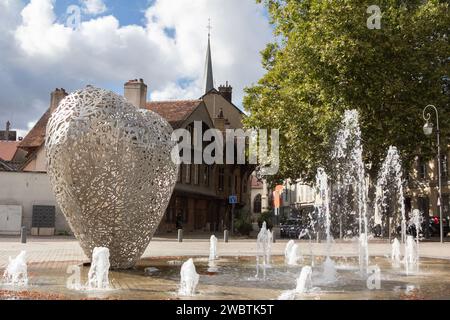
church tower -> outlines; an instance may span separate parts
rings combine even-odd
[[[212,27],[209,19],[208,30],[208,42],[206,60],[205,66],[204,83],[205,92],[204,93],[206,94],[211,91],[214,87],[213,69],[212,64],[211,50],[210,39],[211,31]]]

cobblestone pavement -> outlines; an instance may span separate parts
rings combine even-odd
[[[5,237],[0,239],[0,268],[4,268],[8,262],[8,258],[16,256],[21,250],[27,250],[27,261],[31,263],[40,263],[44,262],[50,264],[67,261],[85,262],[87,259],[75,238],[62,237],[48,238],[29,238],[27,244],[21,244],[19,237]],[[163,238],[154,238],[142,257],[192,256],[209,256],[209,239],[187,239],[179,244],[175,239]],[[238,239],[232,240],[228,243],[224,243],[219,238],[218,251],[219,256],[250,256],[256,254],[256,245],[255,240]],[[450,243],[441,244],[439,243],[425,242],[420,244],[420,253],[422,257],[450,259]],[[338,242],[332,244],[332,256],[352,256],[357,255],[357,246],[355,242]],[[325,255],[326,243],[313,243],[311,247],[308,241],[297,241],[302,254],[307,255],[313,250],[314,255]],[[375,241],[370,243],[369,250],[371,256],[385,256],[390,254],[390,244],[386,241]],[[273,246],[272,255],[283,255],[287,240],[278,240]]]

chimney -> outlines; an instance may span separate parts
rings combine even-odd
[[[124,95],[127,100],[136,107],[145,109],[146,108],[147,96],[147,85],[145,84],[143,79],[138,79],[140,80],[134,79],[136,80],[131,80],[124,84]]]
[[[10,125],[11,125],[9,121],[9,119],[6,123],[5,139],[5,141],[9,141],[10,139],[9,135],[10,129]]]
[[[59,105],[62,100],[68,95],[65,90],[66,89],[60,88],[56,88],[51,94],[50,112],[53,113]]]
[[[219,91],[222,96],[229,102],[232,103],[232,87],[230,86],[229,85],[227,80],[225,87],[224,85],[219,86]]]

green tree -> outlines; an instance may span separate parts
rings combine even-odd
[[[423,124],[422,111],[427,104],[434,104],[440,107],[443,133],[448,134],[450,125],[450,112],[448,83],[450,72],[450,16],[448,0],[405,0],[375,0],[382,11],[381,29],[370,30],[367,26],[369,15],[366,10],[374,1],[352,0],[256,0],[264,3],[270,15],[277,41],[268,45],[262,53],[262,64],[268,73],[254,86],[246,89],[244,105],[250,115],[245,121],[247,127],[280,128],[280,175],[274,178],[303,178],[311,181],[318,166],[326,167],[338,123],[345,109],[357,109],[360,115],[365,161],[371,164],[370,174],[374,178],[390,144],[398,147],[407,169],[419,150],[430,156],[432,150],[430,139],[425,137],[422,131]]]

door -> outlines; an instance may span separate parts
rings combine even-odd
[[[22,206],[6,205],[0,205],[0,235],[19,235],[21,230],[22,220]]]

